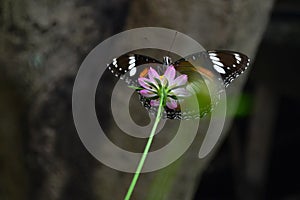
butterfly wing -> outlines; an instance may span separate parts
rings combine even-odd
[[[110,64],[107,64],[108,69],[117,77],[122,78],[122,76],[128,76],[128,78],[133,77],[136,75],[138,71],[142,71],[137,69],[139,68],[137,67],[147,64],[155,63],[162,64],[162,62],[150,57],[143,55],[136,54],[132,53],[127,53],[129,54],[125,54],[117,58],[114,58]]]
[[[213,68],[220,74],[223,80],[224,84],[225,88],[226,87],[236,78],[246,70],[250,63],[250,59],[245,55],[241,53],[232,51],[224,50],[215,50],[211,51],[208,51],[209,57],[213,64]]]
[[[220,99],[220,93],[224,92],[224,87],[226,87],[236,78],[246,70],[250,63],[250,59],[245,55],[241,53],[232,51],[222,50],[212,50],[214,51],[202,52],[190,55],[175,62],[174,65],[177,71],[184,74],[188,75],[189,82],[188,87],[192,88],[195,93],[198,100],[199,106],[199,117],[202,117],[208,113],[210,113],[218,103]],[[183,118],[185,118],[186,113],[181,113]],[[202,66],[212,66],[212,68],[206,68]],[[192,114],[197,116],[197,113]]]
[[[216,73],[212,69],[208,69],[202,66],[208,66],[212,65],[207,52],[202,52],[193,54],[174,62],[174,66],[179,73],[188,75],[188,82],[187,89],[196,95],[197,100],[199,105],[199,110],[189,110],[180,113],[182,119],[196,118],[199,117],[201,118],[212,111],[212,110],[215,105],[219,100],[219,93],[222,91],[221,88],[216,89],[215,86],[219,86],[214,82],[219,80],[216,77]],[[215,88],[214,91],[211,91],[211,88]]]

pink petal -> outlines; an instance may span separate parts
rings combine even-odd
[[[151,106],[155,107],[159,106],[160,103],[159,100],[151,100],[150,103]]]
[[[171,109],[173,109],[177,108],[177,101],[173,99],[169,98],[168,99],[168,100],[166,104],[167,107]]]
[[[142,96],[143,94],[143,96],[148,98],[151,97],[158,96],[156,94],[148,90],[144,89],[144,90],[139,91]]]
[[[175,79],[173,83],[178,86],[186,84],[187,80],[187,75],[183,74],[184,75],[181,75]]]
[[[172,89],[172,93],[176,96],[181,97],[185,97],[190,95],[190,93],[184,88],[177,88],[173,90]]]
[[[158,78],[159,80],[160,77],[156,70],[151,67],[150,68],[148,72],[148,76],[151,81],[155,80],[154,79],[154,78]]]
[[[167,79],[169,82],[173,82],[174,78],[175,80],[176,71],[173,65],[172,65],[168,66],[168,67],[165,72],[164,75]]]
[[[151,86],[148,85],[147,82],[152,82],[148,79],[143,77],[139,77],[141,78],[138,78],[138,81],[140,85],[144,88],[148,90],[152,90],[153,91],[152,87],[151,89]]]

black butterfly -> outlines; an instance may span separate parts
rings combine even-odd
[[[178,60],[172,63],[171,58],[167,56],[164,57],[162,61],[144,55],[132,53],[125,54],[117,58],[113,59],[112,63],[107,65],[109,70],[117,77],[126,81],[130,85],[138,86],[137,79],[142,76],[146,76],[148,68],[138,66],[141,66],[151,64],[159,64],[165,66],[173,65],[178,72],[188,75],[188,81],[192,88],[197,91],[197,97],[202,101],[199,104],[200,113],[191,111],[185,112],[183,113],[180,109],[172,110],[165,108],[164,116],[171,119],[188,119],[198,117],[202,117],[211,111],[218,102],[219,94],[224,91],[221,86],[216,91],[213,97],[215,99],[211,99],[206,86],[207,82],[213,82],[218,79],[223,86],[226,87],[236,78],[246,70],[250,63],[250,59],[244,54],[238,52],[223,50],[214,50],[210,51],[197,53]],[[149,100],[140,95],[140,99],[143,104],[150,112],[155,113],[157,108],[150,106]],[[161,75],[165,68],[157,68],[159,72],[161,70]],[[206,68],[202,66],[213,66],[210,68]]]

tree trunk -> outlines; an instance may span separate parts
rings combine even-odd
[[[110,36],[125,29],[144,26],[154,26],[175,29],[192,37],[203,45],[207,49],[229,49],[243,52],[253,58],[266,25],[273,1],[245,0],[224,1],[170,0],[158,0],[148,1],[144,0],[84,1],[80,0],[66,1],[37,1],[5,0],[0,3],[2,28],[0,34],[1,42],[0,55],[1,69],[5,77],[4,86],[8,88],[10,84],[17,85],[18,98],[22,103],[5,100],[12,109],[6,112],[1,112],[1,117],[6,119],[4,123],[15,129],[8,128],[1,129],[1,140],[12,144],[2,146],[0,154],[10,155],[1,157],[1,166],[0,177],[11,173],[11,184],[6,184],[8,177],[0,180],[1,187],[0,194],[0,199],[41,199],[45,200],[66,199],[123,199],[133,174],[118,172],[103,165],[94,159],[85,149],[77,135],[73,122],[71,104],[72,87],[79,66],[86,54],[101,41]],[[176,162],[162,170],[141,175],[132,199],[192,199],[195,188],[204,169],[208,167],[209,162],[218,148],[206,158],[199,160],[197,154],[203,139],[200,129],[198,135],[190,149]],[[229,88],[227,95],[237,96],[247,76],[243,76]],[[222,138],[230,127],[231,119],[227,119]],[[228,108],[233,109],[237,106],[228,101]],[[13,112],[11,118],[7,117],[7,112]],[[19,104],[20,108],[13,106]],[[7,90],[10,95],[15,95]]]

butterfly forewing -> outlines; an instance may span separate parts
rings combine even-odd
[[[221,76],[223,80],[224,84],[225,88],[226,87],[236,78],[246,70],[249,65],[250,61],[250,59],[245,55],[241,53],[232,51],[222,50],[216,50],[212,51],[208,51],[209,57],[212,62],[213,66],[213,67]]]
[[[115,57],[111,63],[107,65],[109,70],[117,77],[129,76],[128,77],[128,78],[133,77],[136,75],[138,75],[137,72],[142,70],[144,69],[139,69],[139,67],[146,64],[155,63],[161,64],[162,62],[150,57],[142,55],[130,53],[126,54],[125,54],[117,58],[116,59]]]

